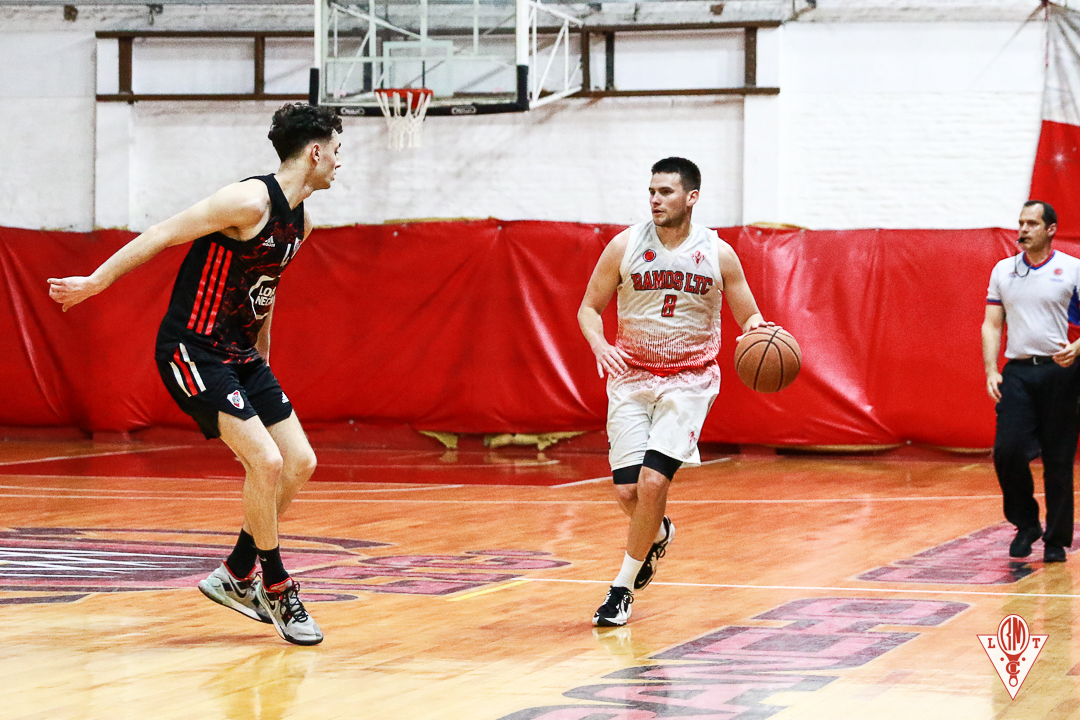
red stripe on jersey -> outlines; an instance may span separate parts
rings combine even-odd
[[[221,248],[215,243],[211,243],[210,251],[207,255],[207,259],[202,274],[193,308],[192,313],[187,325],[187,329],[192,329],[196,323],[207,282],[207,276],[214,259],[215,253]]]
[[[659,367],[627,362],[628,366],[646,371],[655,376],[664,378],[689,370],[699,370],[709,366],[715,364],[715,359],[704,363],[683,363]]]
[[[174,361],[179,368],[191,395],[197,395],[199,390],[194,381],[189,368],[182,357],[179,348],[174,352]]]
[[[220,306],[227,277],[228,270],[231,262],[232,252],[227,250],[225,257],[225,262],[220,277],[212,307],[212,310],[207,320],[206,326],[203,332],[208,334],[213,327],[217,313]]]
[[[217,291],[222,278],[220,272],[220,270],[223,258],[227,251],[223,248],[219,246],[219,251],[215,256],[214,266],[211,271],[208,286],[209,291],[205,297],[195,327],[196,332],[205,334],[208,330],[206,326],[206,322],[212,304],[212,300]]]

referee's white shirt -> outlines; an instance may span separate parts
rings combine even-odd
[[[1006,358],[1010,359],[1034,356],[1048,356],[1058,353],[1067,342],[1068,323],[1080,324],[1080,260],[1055,249],[1045,262],[1031,266],[1023,253],[1000,261],[992,270],[986,303],[1004,306],[1007,328]]]

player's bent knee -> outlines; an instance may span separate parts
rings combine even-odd
[[[279,452],[273,451],[267,451],[258,454],[254,457],[250,459],[250,464],[255,474],[261,477],[270,478],[276,480],[280,476],[284,463],[283,457]]]
[[[621,504],[634,503],[637,499],[637,483],[632,484],[616,484],[614,487],[617,500]]]
[[[643,472],[637,486],[637,496],[641,502],[651,503],[662,496],[666,496],[666,493],[670,480],[654,470],[653,472]]]
[[[317,466],[317,459],[315,454],[312,450],[308,449],[306,451],[294,454],[288,458],[287,469],[290,475],[299,479],[305,481],[312,475]]]

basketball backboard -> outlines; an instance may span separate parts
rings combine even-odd
[[[433,93],[427,115],[467,115],[524,111],[557,97],[565,97],[581,89],[580,50],[576,47],[571,51],[570,30],[583,24],[578,18],[533,0],[315,0],[316,73],[312,77],[312,99],[323,105],[337,107],[343,115],[381,115],[374,91],[381,88],[427,88]]]

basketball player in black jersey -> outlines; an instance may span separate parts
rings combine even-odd
[[[269,137],[282,161],[277,173],[236,182],[171,218],[157,224],[125,245],[88,277],[49,278],[49,295],[66,310],[94,295],[170,246],[192,243],[173,288],[169,308],[158,333],[155,356],[162,379],[179,406],[194,419],[207,438],[220,437],[234,452],[247,472],[243,491],[244,523],[234,550],[216,571],[198,585],[209,598],[251,618],[273,624],[285,641],[308,646],[321,642],[323,634],[298,598],[298,586],[282,565],[278,542],[278,519],[315,469],[316,458],[290,403],[269,367],[270,331],[276,288],[281,275],[313,228],[302,202],[316,190],[329,188],[339,164],[341,121],[330,109],[289,103],[275,113]],[[261,579],[256,573],[256,559],[262,570]]]

